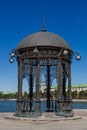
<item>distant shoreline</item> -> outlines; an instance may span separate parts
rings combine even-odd
[[[71,101],[76,102],[87,102],[87,99],[74,99]]]
[[[73,102],[87,102],[87,99],[72,99]],[[0,101],[16,101],[18,99],[0,99]],[[47,101],[44,99],[42,100],[40,101]]]
[[[0,99],[0,101],[16,101],[18,99]]]

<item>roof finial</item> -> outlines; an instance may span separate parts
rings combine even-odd
[[[46,32],[46,29],[44,23],[45,23],[44,16],[43,14],[42,21],[42,30],[40,31],[45,32]]]

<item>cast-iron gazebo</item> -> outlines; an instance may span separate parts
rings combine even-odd
[[[17,104],[15,116],[32,117],[36,117],[42,115],[41,108],[40,89],[41,78],[40,77],[42,73],[44,75],[47,87],[46,92],[46,112],[50,112],[54,111],[56,115],[61,116],[73,116],[72,106],[71,87],[71,63],[73,52],[70,47],[64,39],[57,35],[53,33],[49,32],[47,32],[45,28],[42,28],[41,32],[38,32],[30,35],[24,38],[18,45],[16,49],[12,51],[11,56],[10,62],[12,63],[15,60],[12,58],[16,57],[18,64],[18,91]],[[52,77],[56,78],[57,84],[57,96],[55,100],[53,103],[53,105],[55,101],[55,109],[52,108],[52,104],[51,93],[50,89],[52,81]],[[22,91],[23,79],[27,78],[25,79],[27,79],[29,87],[29,96],[27,99],[23,97]],[[66,95],[66,93],[66,83],[67,81],[68,90]],[[77,55],[77,60],[81,59],[79,58],[81,57]],[[34,84],[35,86],[35,90],[34,89]],[[35,92],[35,94],[34,95],[34,90]]]

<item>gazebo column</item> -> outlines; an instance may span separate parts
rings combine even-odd
[[[50,112],[50,66],[48,62],[47,69],[47,110],[45,111]]]
[[[31,64],[30,66],[30,80],[29,84],[30,82],[29,87],[29,99],[30,101],[29,102],[30,110],[28,111],[32,112],[33,110],[33,68]]]
[[[65,74],[68,78],[68,95],[64,101],[64,107],[63,105],[64,111],[64,116],[67,117],[73,116],[74,114],[72,111],[72,105],[71,92],[71,64],[67,63],[66,65],[66,69],[68,70],[65,70]]]
[[[74,114],[72,110],[72,100],[71,87],[71,63],[68,63],[68,97],[67,108],[66,112],[68,113],[65,115],[69,116],[73,116]]]
[[[41,113],[40,112],[40,61],[38,59],[36,67],[36,114],[38,117]]]
[[[66,65],[64,64],[62,64],[63,72],[63,82],[62,89],[63,99],[66,100],[66,83],[67,75],[66,70],[67,72],[66,67]]]
[[[71,91],[71,64],[72,63],[68,64],[68,99],[71,100],[72,100],[72,98],[71,94],[72,96]]]
[[[21,59],[18,59],[18,91],[17,104],[17,109],[16,113],[18,113],[22,111],[23,110],[23,106],[22,95],[22,79],[23,81],[22,74],[22,63]]]
[[[61,59],[58,59],[58,66],[57,64],[58,68],[58,77],[57,75],[58,81],[58,82],[57,95],[58,93],[57,97],[58,107],[58,109],[56,113],[56,115],[61,116],[63,115],[63,105],[62,96],[63,98],[62,93],[62,68]]]

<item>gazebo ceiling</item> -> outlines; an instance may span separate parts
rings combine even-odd
[[[70,46],[69,46],[65,40],[56,34],[50,32],[42,31],[43,32],[38,32],[30,35],[24,38],[18,45],[16,49],[29,48],[30,47],[41,46],[45,46],[50,47],[48,46],[57,47],[63,48],[64,47],[67,49],[71,50]]]

